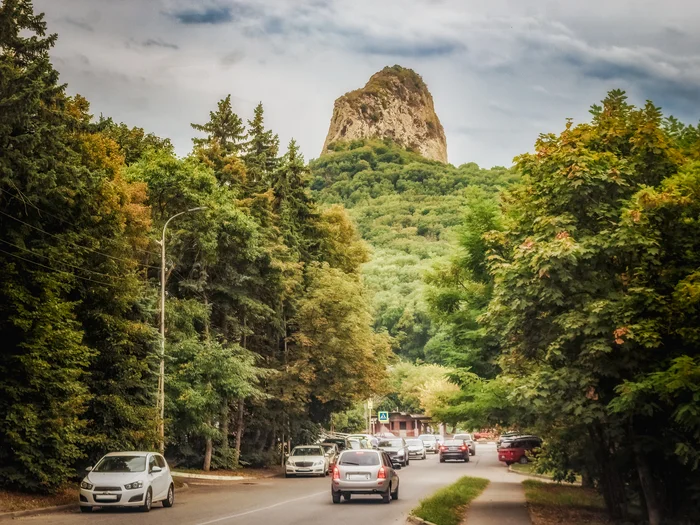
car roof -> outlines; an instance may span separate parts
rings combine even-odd
[[[110,457],[113,456],[144,456],[150,454],[158,454],[157,452],[137,451],[126,451],[122,452],[111,452],[105,455]]]
[[[347,449],[343,451],[342,450],[341,455],[348,453],[359,453],[357,452],[366,453],[370,453],[381,454],[385,452],[381,450],[371,449]]]
[[[302,448],[321,448],[321,444],[313,444],[309,445],[298,445],[294,447],[293,448],[293,449]]]

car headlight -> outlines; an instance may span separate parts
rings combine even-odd
[[[400,452],[399,450],[397,454],[398,456],[402,456],[404,455],[404,451],[402,450]]]
[[[94,485],[86,481],[82,481],[80,485],[80,486],[82,489],[91,490],[93,489]]]
[[[325,462],[322,460],[318,460],[314,462],[314,466],[319,466],[323,464]]]
[[[288,459],[286,463],[286,465],[290,466],[294,466],[294,464],[292,460],[290,459]]]
[[[127,484],[124,486],[126,490],[129,490],[141,488],[143,487],[143,482],[141,481],[137,481],[129,484]]]

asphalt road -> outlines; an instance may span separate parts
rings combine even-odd
[[[495,479],[505,475],[506,468],[498,462],[494,445],[477,445],[477,455],[468,463],[455,462],[439,463],[437,456],[429,455],[426,461],[413,460],[408,467],[400,470],[400,499],[384,505],[378,497],[353,497],[352,501],[334,505],[330,499],[330,478],[298,478],[294,479],[272,478],[206,486],[197,485],[176,496],[175,505],[169,509],[163,508],[159,502],[148,514],[128,509],[95,510],[92,514],[69,512],[24,518],[17,521],[29,524],[88,524],[208,525],[310,525],[332,523],[336,525],[359,525],[405,523],[405,517],[425,496],[467,474]]]

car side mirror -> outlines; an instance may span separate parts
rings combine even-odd
[[[162,468],[156,465],[157,466],[153,466],[151,470],[152,473],[157,473],[162,471]]]
[[[85,471],[89,472],[93,470],[93,467],[91,466],[89,466],[85,468]]]

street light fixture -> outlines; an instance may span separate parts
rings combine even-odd
[[[165,396],[164,392],[165,372],[165,292],[166,276],[165,272],[166,250],[165,236],[167,227],[170,221],[186,213],[191,212],[206,210],[208,207],[195,207],[171,216],[166,222],[163,228],[162,235],[160,243],[161,247],[161,286],[160,309],[160,344],[161,348],[160,357],[160,367],[158,383],[158,396],[156,409],[159,413],[159,421],[158,425],[159,437],[159,449],[162,455],[164,452],[164,410]]]

